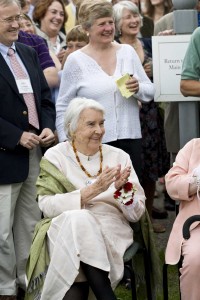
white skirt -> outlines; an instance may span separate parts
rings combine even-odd
[[[118,215],[101,213],[95,213],[84,209],[78,210],[67,211],[52,220],[51,226],[48,231],[48,242],[50,257],[50,263],[42,291],[41,300],[52,300],[50,299],[62,300],[68,290],[75,281],[86,281],[86,279],[80,270],[80,261],[108,272],[111,282],[112,287],[115,288],[123,276],[123,256],[126,249],[130,246],[133,241],[133,234],[132,230],[125,220],[122,220]]]

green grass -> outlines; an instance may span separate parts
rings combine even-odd
[[[131,290],[127,290],[123,285],[119,285],[115,291],[115,293],[117,297],[118,300],[129,300],[133,299],[131,297]]]
[[[180,300],[179,291],[179,287],[178,270],[178,266],[176,265],[174,266],[168,266],[168,286],[169,300]],[[117,297],[118,300],[131,300],[131,291],[126,289],[123,285],[119,285],[115,291],[115,293]],[[164,261],[164,252],[162,249],[160,252],[160,257],[162,265],[163,265]]]
[[[168,286],[169,300],[180,300],[179,291],[179,286],[178,273],[178,269],[177,265],[173,266],[168,266]]]
[[[178,265],[168,265],[168,292],[169,300],[180,300],[179,285],[179,284]],[[160,258],[163,266],[164,262],[164,250],[161,250],[160,253]]]

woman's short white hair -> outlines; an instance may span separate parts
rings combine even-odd
[[[130,1],[126,0],[116,3],[113,7],[113,11],[115,23],[116,31],[116,36],[120,36],[121,34],[121,30],[122,18],[124,9],[127,9],[134,14],[135,14],[139,15],[141,23],[140,24],[141,27],[143,25],[142,21],[143,19],[139,11],[139,9],[137,5]]]
[[[104,116],[105,112],[104,107],[96,101],[91,99],[89,99],[82,97],[77,97],[70,101],[70,102],[66,110],[64,117],[64,129],[68,140],[72,140],[73,139],[73,135],[77,128],[80,115],[85,109],[93,109],[97,111],[101,111]]]

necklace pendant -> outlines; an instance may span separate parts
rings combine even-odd
[[[99,170],[96,175],[92,176],[85,168],[82,164],[79,157],[75,146],[74,141],[72,141],[72,145],[75,156],[78,163],[84,173],[90,178],[97,178],[94,176],[99,176],[102,172],[102,167],[103,159],[102,148],[101,144],[99,147],[100,157],[100,166]],[[86,185],[89,185],[93,183],[94,179],[89,179],[86,181]],[[89,156],[88,159],[89,161]]]
[[[94,183],[97,179],[98,178],[88,178],[86,182],[86,186],[88,186]]]

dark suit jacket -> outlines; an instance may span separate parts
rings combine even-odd
[[[22,95],[19,94],[15,79],[7,64],[0,53],[0,133],[0,184],[5,184],[22,182],[27,178],[29,169],[29,150],[18,144],[21,136],[24,131],[29,131],[28,110]],[[38,60],[36,52],[32,48],[20,43],[16,43],[16,50],[24,64],[30,77],[36,103],[40,126],[40,132],[45,128],[49,128],[55,131],[55,109],[54,105],[51,101],[51,96],[49,88]]]

